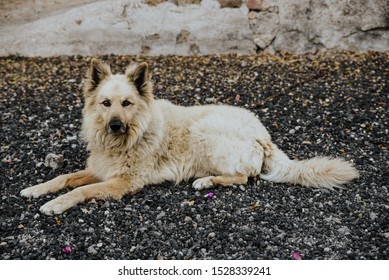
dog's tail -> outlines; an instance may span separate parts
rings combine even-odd
[[[261,178],[270,181],[297,184],[308,187],[332,189],[335,188],[342,188],[342,185],[354,179],[359,177],[358,171],[354,168],[352,164],[340,158],[316,157],[306,160],[299,161],[289,159],[287,155],[274,144],[271,143],[263,146],[265,153],[263,165],[264,174],[261,174]]]

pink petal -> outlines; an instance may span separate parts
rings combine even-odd
[[[302,260],[302,257],[299,252],[292,252],[291,256],[295,259],[298,260]]]
[[[66,254],[70,254],[72,251],[72,249],[70,245],[66,245],[61,251],[62,251],[62,253]]]
[[[209,199],[213,199],[215,195],[215,194],[211,192],[207,194],[207,198]]]

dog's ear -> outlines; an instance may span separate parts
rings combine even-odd
[[[144,62],[139,64],[132,62],[130,66],[128,67],[126,71],[126,75],[130,82],[134,84],[137,90],[141,96],[148,98],[152,98],[152,83],[150,77],[148,66],[148,64]]]
[[[84,94],[86,97],[90,95],[102,81],[112,74],[109,65],[106,64],[99,60],[100,59],[92,58],[90,66],[87,72],[87,78],[84,84],[84,89],[83,87]]]

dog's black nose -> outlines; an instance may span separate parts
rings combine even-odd
[[[120,131],[123,125],[121,121],[119,120],[111,120],[109,123],[109,128],[110,128],[112,132],[116,133]]]

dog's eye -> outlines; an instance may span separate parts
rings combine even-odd
[[[125,107],[126,107],[132,104],[130,101],[126,100],[125,100],[122,102],[122,106]]]
[[[110,107],[111,105],[111,104],[109,100],[104,100],[102,103],[102,105],[106,107]]]

